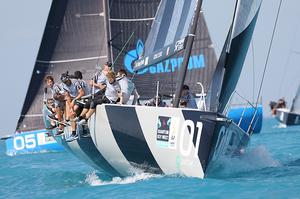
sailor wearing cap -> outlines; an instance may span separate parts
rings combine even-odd
[[[89,83],[92,88],[92,93],[91,91],[92,97],[85,105],[84,108],[79,117],[78,120],[80,120],[86,117],[86,113],[88,112],[90,108],[94,108],[95,104],[94,102],[101,100],[105,93],[106,88],[106,84],[107,78],[106,76],[108,72],[112,71],[112,64],[111,62],[108,62],[104,63],[98,72],[97,72]]]
[[[64,91],[64,94],[66,98],[66,114],[65,118],[68,122],[68,120],[72,120],[71,124],[72,134],[70,138],[69,139],[73,140],[78,138],[78,136],[76,133],[76,124],[74,121],[75,116],[75,112],[79,110],[79,107],[76,103],[75,105],[76,100],[78,100],[83,96],[85,95],[84,89],[81,86],[79,81],[72,79],[70,79],[68,72],[61,75],[62,87]]]

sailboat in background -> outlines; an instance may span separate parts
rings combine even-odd
[[[278,121],[282,124],[287,126],[296,125],[300,125],[300,85],[299,85],[297,90],[296,95],[293,100],[291,108],[289,110],[286,106],[286,103],[284,99],[280,99],[277,103],[275,102],[270,102],[270,106],[272,113]]]

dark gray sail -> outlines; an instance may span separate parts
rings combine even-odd
[[[111,60],[114,64],[114,69],[117,70],[121,68],[125,68],[129,73],[129,74],[133,72],[132,67],[133,61],[136,60],[136,54],[138,50],[137,48],[143,48],[144,44],[143,43],[146,39],[149,33],[151,26],[153,20],[158,6],[160,2],[160,0],[145,1],[141,0],[110,0],[108,8],[109,10],[108,20],[109,34],[109,46],[111,53]]]
[[[162,1],[157,12],[154,8],[152,15],[143,16],[146,18],[153,19],[144,24],[145,34],[138,34],[138,38],[136,33],[125,48],[126,53],[124,57],[124,63],[120,63],[122,58],[117,59],[117,65],[121,64],[119,67],[123,64],[130,74],[134,74],[135,68],[134,63],[139,57],[156,51],[160,49],[167,49],[169,45],[175,43],[182,38],[184,39],[188,34],[188,31],[194,11],[196,1]],[[183,53],[181,52],[174,54],[169,49],[169,54],[158,59],[150,65],[139,69],[137,74],[133,79],[140,95],[144,98],[150,98],[154,96],[156,92],[156,85],[159,80],[160,86],[160,93],[168,95],[174,94],[177,80],[178,72],[183,60]],[[192,53],[190,57],[189,65],[185,83],[189,85],[192,92],[196,93],[200,93],[200,87],[195,83],[199,81],[204,84],[205,91],[207,91],[216,65],[216,57],[203,14],[201,13],[198,23],[196,37],[194,41]],[[168,24],[168,31],[164,30],[166,28],[158,25],[162,22]],[[123,44],[135,28],[131,28]],[[114,51],[115,58],[119,51]],[[112,41],[114,47],[117,42]],[[170,16],[173,16],[172,21],[170,21]],[[147,34],[150,30],[152,24],[151,33]],[[120,47],[123,42],[118,42]],[[155,22],[153,20],[155,16]],[[147,40],[144,46],[146,38]]]
[[[136,71],[143,68],[151,65],[163,60],[184,49],[185,47],[186,38],[188,34],[196,6],[196,0],[185,1],[181,0],[165,0],[160,3],[156,17],[152,24],[150,32],[146,42],[145,51],[140,58],[136,61],[134,70]]]
[[[291,109],[291,113],[292,112],[300,114],[300,86],[299,84],[295,98],[294,97],[292,105]]]
[[[95,71],[96,65],[105,62],[108,54],[106,45],[107,41],[106,32],[104,28],[104,16],[103,1],[95,0],[74,0],[70,1],[66,0],[53,0],[42,40],[25,100],[17,126],[17,131],[24,131],[44,128],[41,112],[42,108],[44,87],[43,82],[44,77],[49,74],[53,75],[57,82],[60,74],[67,71],[73,72],[80,69],[84,74],[84,78],[91,78]]]
[[[261,0],[238,0],[236,6],[233,22],[231,27],[226,41],[223,48],[213,79],[212,85],[210,89],[210,110],[215,111],[223,112],[231,96],[234,91],[239,78],[252,36],[258,15],[261,3]]]

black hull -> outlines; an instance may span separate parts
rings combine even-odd
[[[225,122],[219,122],[216,124],[214,134],[210,156],[208,168],[208,172],[206,174],[210,175],[210,168],[212,168],[216,165],[218,165],[222,164],[222,159],[227,158],[237,157],[243,154],[250,141],[250,136],[239,127],[233,122],[227,121],[223,121]]]
[[[276,115],[275,118],[281,123],[287,125],[285,126],[300,125],[300,114],[291,112],[284,109],[285,110],[281,109],[277,109],[276,111]]]
[[[239,155],[248,144],[250,136],[229,119],[223,116],[210,112],[205,112],[197,110],[172,108],[108,105],[97,106],[95,131],[92,135],[93,140],[97,148],[112,167],[124,176],[133,174],[130,172],[135,169],[142,169],[150,172],[168,174],[178,174],[193,177],[197,177],[202,178],[206,176],[207,167],[219,161],[220,157],[226,156],[229,157]],[[170,123],[169,126],[162,127],[157,123]]]

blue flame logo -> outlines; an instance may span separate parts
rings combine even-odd
[[[131,50],[125,55],[124,60],[124,65],[126,68],[130,73],[134,73],[133,68],[134,63],[138,58],[138,57],[143,55],[144,51],[144,45],[143,43],[140,39],[137,41],[136,48],[137,49]],[[138,74],[143,74],[147,72],[148,70],[148,68],[145,68],[145,69],[138,72]]]
[[[173,72],[179,69],[183,61],[183,57],[175,57],[164,60],[165,61],[150,66],[142,70],[138,71],[138,74],[143,74],[147,73],[151,74],[164,73],[168,73]],[[136,49],[131,50],[127,52],[124,58],[124,65],[128,72],[133,73],[134,62],[140,57],[144,55],[144,43],[139,39],[136,44]],[[191,55],[188,66],[188,70],[197,70],[202,68],[205,67],[205,62],[204,55],[202,54]]]
[[[143,56],[144,52],[144,45],[142,41],[140,40],[138,40],[136,46],[137,55],[140,57]]]

